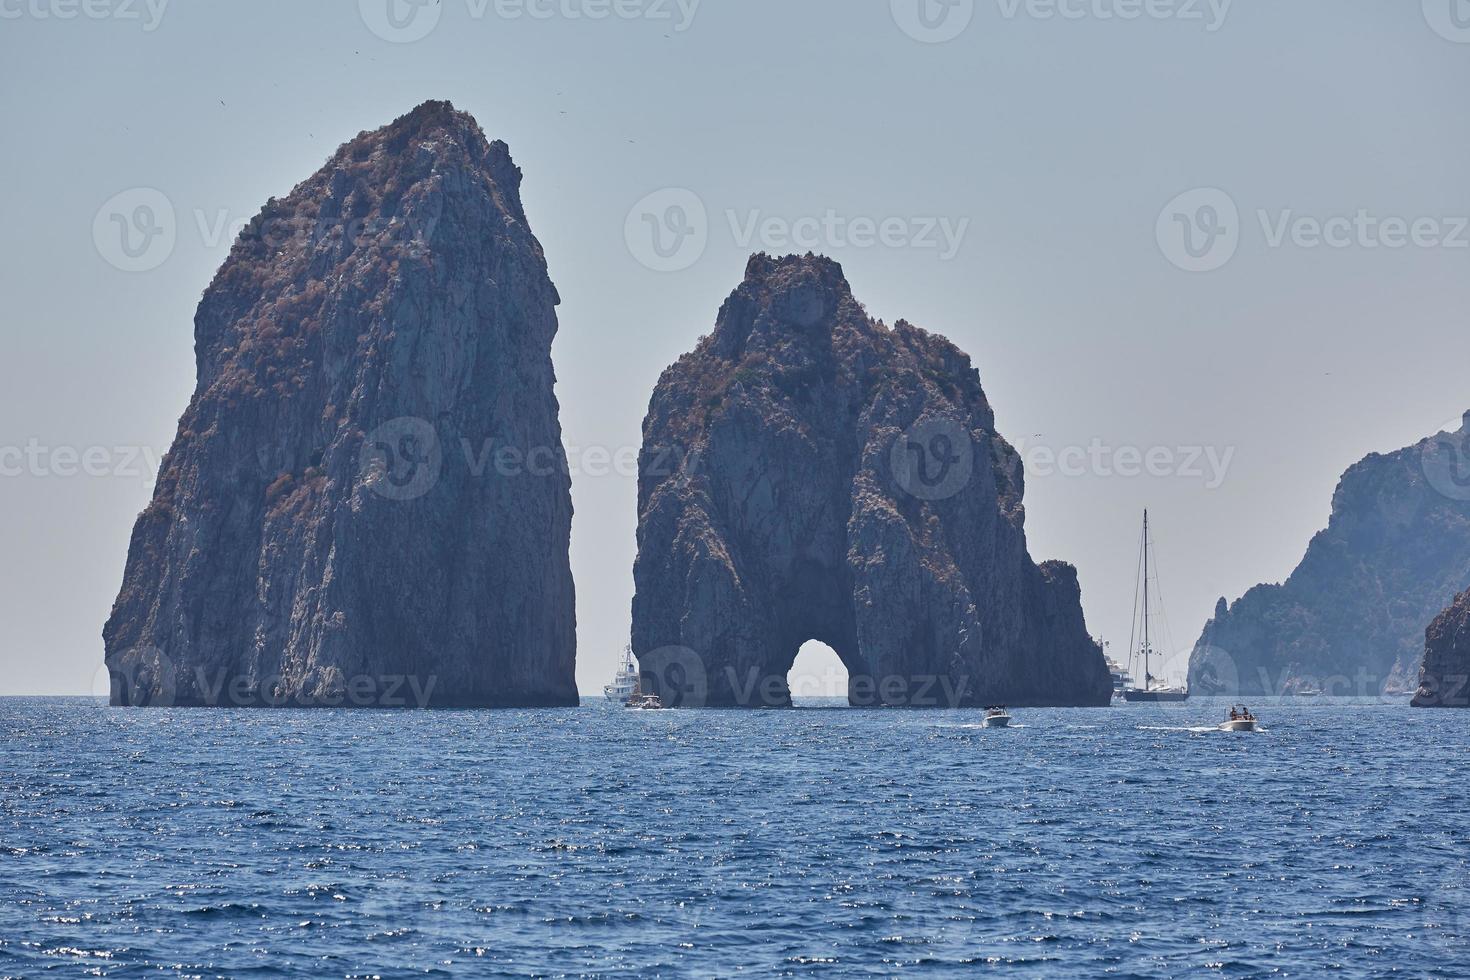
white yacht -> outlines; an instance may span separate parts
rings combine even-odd
[[[619,704],[626,704],[639,688],[639,669],[632,654],[631,645],[624,649],[623,658],[613,681],[604,687],[604,695],[608,701]]]
[[[987,709],[984,719],[984,726],[988,728],[1008,728],[1012,721],[1012,717],[1004,707],[995,706]]]

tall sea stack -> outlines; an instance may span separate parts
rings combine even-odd
[[[575,704],[574,594],[568,555],[571,509],[550,354],[559,300],[519,199],[521,175],[503,142],[488,142],[472,118],[443,102],[428,102],[379,131],[359,135],[284,199],[272,199],[242,234],[203,297],[194,320],[198,385],[162,467],[154,499],[135,525],[121,591],[104,632],[114,705],[522,706]]]
[[[1313,538],[1301,563],[1284,583],[1258,585],[1230,606],[1222,597],[1193,650],[1190,663],[1190,689],[1205,694],[1272,696],[1311,688],[1346,697],[1412,691],[1424,650],[1425,628],[1470,581],[1470,414],[1464,421],[1402,450],[1368,456],[1345,472],[1334,495],[1329,526]]]
[[[647,689],[672,705],[772,706],[790,703],[786,677],[803,642],[814,639],[833,647],[849,671],[849,702],[865,706],[1106,705],[1112,688],[1102,652],[1086,633],[1075,570],[1064,563],[1033,564],[1025,548],[1022,461],[1000,435],[971,360],[947,340],[900,321],[890,328],[866,315],[835,262],[815,256],[776,258],[758,254],[720,312],[714,332],[662,374],[644,422],[632,639]]]
[[[1418,688],[1412,703],[1417,707],[1445,707],[1470,708],[1470,591],[1461,594],[1428,628],[1425,635],[1425,657],[1420,671]]]

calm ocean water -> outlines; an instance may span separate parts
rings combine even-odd
[[[1255,705],[1270,730],[1253,736],[1197,730],[1220,720],[1225,704],[1019,711],[1014,731],[981,730],[976,712],[869,711],[818,707],[759,712],[627,712],[596,705],[565,711],[411,713],[112,709],[90,699],[0,699],[0,974],[357,977],[375,975],[811,975],[945,973],[984,963],[1016,976],[1297,976],[1470,976],[1470,714],[1332,701]]]

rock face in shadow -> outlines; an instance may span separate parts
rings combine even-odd
[[[1222,598],[1191,654],[1190,688],[1203,694],[1278,695],[1308,688],[1345,696],[1376,696],[1383,692],[1412,692],[1423,653],[1424,628],[1470,581],[1470,418],[1467,423],[1390,454],[1372,454],[1347,471],[1335,492],[1329,526],[1313,538],[1301,563],[1284,583],[1256,586],[1230,606]]]
[[[113,704],[471,706],[576,704],[573,589],[568,556],[571,510],[550,355],[558,297],[518,196],[521,176],[503,142],[488,142],[472,118],[442,102],[429,102],[380,130],[359,135],[285,199],[271,199],[240,237],[203,297],[194,320],[198,385],[161,470],[154,499],[134,528],[123,585],[104,633]]]
[[[1457,596],[1454,602],[1436,618],[1426,631],[1424,660],[1420,672],[1418,688],[1412,703],[1416,707],[1443,707],[1470,708],[1470,590]]]
[[[790,703],[786,677],[803,642],[816,640],[832,646],[849,670],[851,704],[930,706],[1107,704],[1112,686],[1102,653],[1086,632],[1075,570],[1062,563],[1033,564],[1025,548],[1022,461],[1000,435],[970,359],[947,340],[900,321],[891,329],[867,316],[835,263],[821,257],[751,258],[744,281],[725,302],[713,333],[662,374],[644,422],[632,630],[645,687],[673,705],[776,706]]]

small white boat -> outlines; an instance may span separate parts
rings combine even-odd
[[[992,707],[987,709],[983,723],[985,728],[1008,728],[1013,718],[1004,707]]]
[[[1247,709],[1236,710],[1232,709],[1231,717],[1221,724],[1220,730],[1230,732],[1260,732],[1259,720]]]
[[[665,708],[658,694],[644,692],[641,685],[641,674],[636,672],[633,675],[632,689],[630,693],[623,701],[625,708],[632,710],[659,710]]]

